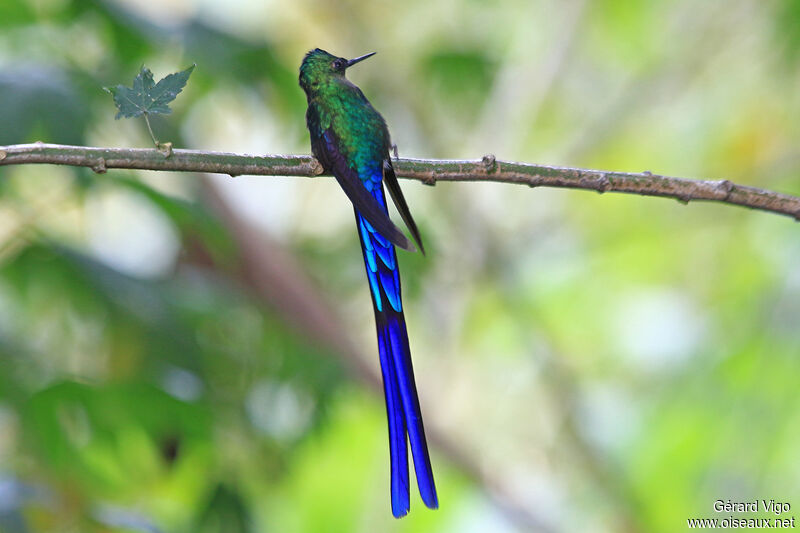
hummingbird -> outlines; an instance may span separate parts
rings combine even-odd
[[[318,48],[307,53],[300,67],[299,83],[307,97],[306,123],[310,134],[312,152],[328,173],[332,173],[353,205],[374,310],[380,362],[388,423],[390,462],[390,488],[392,513],[397,519],[407,514],[410,507],[408,448],[409,441],[420,495],[426,506],[433,509],[439,506],[415,382],[401,295],[401,287],[395,246],[413,252],[417,248],[389,218],[383,187],[385,183],[397,209],[420,251],[425,254],[421,237],[398,183],[390,158],[391,140],[385,120],[366,98],[361,90],[345,77],[347,69],[372,56],[374,52],[352,59],[340,58]]]

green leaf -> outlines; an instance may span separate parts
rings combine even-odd
[[[106,87],[105,90],[112,94],[115,104],[119,110],[115,118],[119,119],[120,117],[131,118],[149,114],[170,114],[171,110],[168,105],[182,91],[195,67],[194,64],[183,71],[168,75],[155,84],[152,72],[147,67],[142,66],[141,70],[134,80],[132,88],[121,85],[114,87]]]

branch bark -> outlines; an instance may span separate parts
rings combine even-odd
[[[647,171],[640,173],[627,173],[500,161],[489,155],[480,160],[442,160],[396,159],[394,163],[397,176],[421,181],[429,186],[441,181],[486,181],[527,185],[531,187],[551,187],[593,190],[601,193],[614,192],[672,198],[684,203],[697,200],[736,205],[788,216],[800,221],[800,197],[733,183],[728,180],[697,180],[657,175]],[[164,151],[154,149],[102,148],[35,143],[0,147],[0,166],[27,164],[51,164],[88,167],[99,174],[113,168],[180,171],[228,174],[234,176],[245,174],[252,175],[317,177],[324,173],[319,161],[308,155],[277,155],[255,156],[179,149]]]

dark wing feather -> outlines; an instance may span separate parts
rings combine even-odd
[[[401,190],[392,165],[390,159],[385,159],[383,163],[383,177],[389,192],[397,209],[410,232],[413,238],[423,255],[425,252],[420,233],[411,214]]]
[[[414,245],[393,223],[386,212],[382,209],[361,181],[355,170],[348,165],[343,154],[338,150],[336,140],[331,130],[326,130],[321,137],[311,136],[312,151],[322,164],[325,169],[333,173],[339,184],[354,206],[370,224],[384,237],[397,246],[409,251],[416,251]]]

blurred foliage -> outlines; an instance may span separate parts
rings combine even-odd
[[[53,138],[64,144],[76,144],[81,142],[87,124],[86,103],[78,94],[71,82],[63,72],[43,66],[31,68],[24,66],[6,69],[0,74],[0,93],[3,97],[4,104],[0,110],[0,120],[4,124],[14,124],[14,128],[4,128],[0,134],[0,144],[12,144],[20,138]]]
[[[428,256],[401,254],[409,330],[443,508],[430,513],[414,498],[411,515],[397,522],[390,516],[383,398],[350,375],[345,356],[252,290],[231,228],[207,197],[211,182],[239,215],[273,237],[263,241],[268,258],[287,248],[319,286],[319,302],[329,301],[352,342],[376,366],[371,311],[348,204],[332,180],[243,178],[206,181],[201,176],[32,166],[0,169],[0,532],[509,531],[676,531],[691,517],[715,517],[713,501],[776,498],[798,507],[800,414],[800,249],[797,225],[781,218],[722,205],[682,205],[660,199],[475,184],[403,185],[426,242]],[[145,64],[159,75],[198,65],[170,116],[152,118],[159,138],[180,147],[256,153],[308,152],[304,96],[297,85],[297,67],[306,50],[318,46],[346,56],[380,52],[349,75],[385,115],[402,156],[458,158],[494,153],[500,158],[739,181],[799,195],[800,139],[800,4],[796,0],[677,2],[578,1],[320,2],[85,0],[0,1],[0,144],[42,141],[86,145],[150,146],[145,125],[114,120],[115,108],[102,87],[125,83]],[[292,287],[297,273],[285,272],[280,282]]]
[[[777,26],[776,34],[779,43],[784,45],[788,61],[795,63],[800,57],[800,1],[796,0],[782,0],[779,2],[778,15],[776,18]]]

